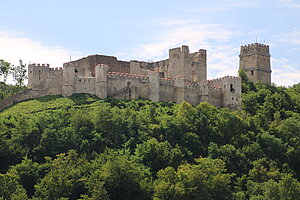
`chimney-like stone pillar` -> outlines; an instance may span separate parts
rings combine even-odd
[[[96,96],[97,96],[102,99],[107,98],[107,77],[108,65],[98,64],[95,68],[95,77],[96,75],[95,84],[95,90]]]
[[[184,79],[180,76],[176,76],[175,79],[175,96],[174,94],[175,99],[174,99],[176,103],[180,104],[181,103],[185,100],[184,95],[185,97]]]
[[[159,102],[160,98],[159,97],[160,88],[159,79],[159,73],[157,72],[149,71],[149,88],[150,92],[149,99],[155,102]]]
[[[62,96],[64,97],[68,97],[73,95],[75,90],[74,88],[75,80],[75,69],[73,65],[74,64],[67,63],[65,65],[64,63],[63,74],[63,79],[64,81],[62,89]]]

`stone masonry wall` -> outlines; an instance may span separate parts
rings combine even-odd
[[[74,93],[86,93],[95,95],[95,78],[93,77],[76,77],[75,80],[75,89]]]
[[[114,72],[129,73],[130,71],[130,63],[125,61],[121,61],[117,60],[117,58],[112,56],[96,55],[91,55],[78,60],[63,64],[66,65],[73,65],[74,69],[78,72],[78,76],[91,77],[95,77],[95,66],[98,64],[104,64],[109,66],[109,70],[110,72]]]

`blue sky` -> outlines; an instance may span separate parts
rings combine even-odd
[[[288,86],[300,82],[300,0],[195,0],[176,1],[162,0],[143,1],[131,0],[124,1],[118,0],[81,0],[28,0],[24,1],[16,0],[0,0],[0,57],[16,65],[20,58],[27,63],[49,63],[53,67],[60,67],[65,62],[76,59],[93,54],[100,54],[117,56],[121,60],[137,60],[154,61],[167,58],[169,49],[183,45],[189,45],[191,52],[206,48],[208,52],[208,78],[214,78],[226,75],[237,75],[239,49],[241,45],[257,42],[270,44],[272,68],[272,80],[275,84]]]

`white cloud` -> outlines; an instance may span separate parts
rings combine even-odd
[[[62,67],[63,63],[69,61],[71,55],[73,60],[83,53],[79,52],[68,50],[60,46],[47,46],[41,43],[30,38],[24,37],[19,36],[13,33],[2,31],[0,31],[0,58],[12,63],[13,64],[17,64],[20,59],[25,63],[41,63],[50,64],[51,67]]]
[[[206,24],[188,23],[180,26],[173,27],[161,32],[160,36],[155,37],[148,43],[140,45],[134,49],[130,52],[122,55],[124,56],[136,57],[139,59],[160,59],[168,53],[168,49],[183,45],[189,45],[191,51],[197,51],[199,47],[207,49],[211,49],[212,48],[211,44],[208,40],[216,40],[224,42],[231,38],[234,34],[233,32],[225,29],[220,25],[210,24]],[[175,21],[167,22],[165,21],[162,23],[167,24],[173,23],[178,24],[175,19]]]
[[[294,84],[299,83],[300,75],[300,69],[295,66],[291,64],[289,60],[285,58],[273,58],[272,61],[272,82],[274,82],[277,84],[275,85],[284,86],[290,86]]]
[[[164,26],[171,26],[184,25],[194,23],[195,23],[199,20],[189,20],[181,19],[177,20],[171,19],[165,18],[167,19],[156,19],[152,21],[157,25]]]
[[[280,41],[285,42],[292,44],[296,44],[299,45],[300,43],[300,31],[296,31],[298,30],[294,31],[284,34],[280,35],[279,38]]]

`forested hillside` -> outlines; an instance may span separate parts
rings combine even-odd
[[[5,99],[15,94],[20,91],[25,89],[27,87],[22,86],[6,84],[2,82],[0,82],[0,102]]]
[[[83,94],[75,95],[69,98],[62,98],[58,96],[49,96],[20,103],[0,113],[0,199],[43,199],[126,200],[143,199],[166,200],[211,200],[215,199],[254,200],[300,200],[300,83],[289,88],[262,85],[250,83],[242,72],[243,81],[243,103],[242,110],[234,111],[227,109],[218,109],[206,103],[194,107],[185,102],[179,105],[171,103],[156,103],[146,100],[133,100],[129,101],[112,99],[101,100],[94,96]]]

